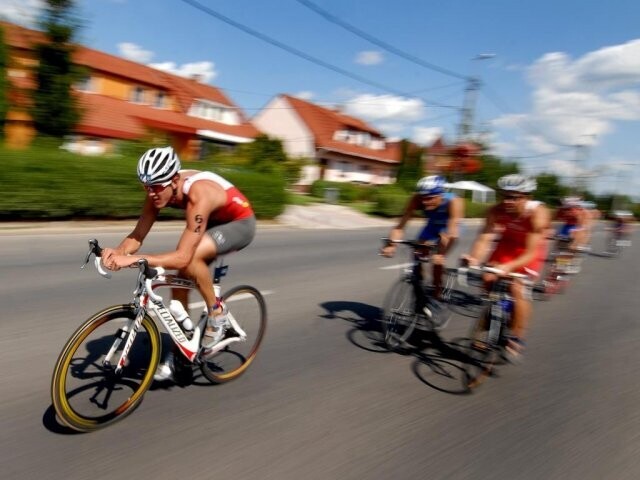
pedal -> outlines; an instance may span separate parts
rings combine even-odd
[[[204,349],[199,356],[203,359],[207,359],[225,348],[229,345],[233,343],[246,341],[246,336],[235,336],[233,337],[225,338],[212,347],[208,349]]]

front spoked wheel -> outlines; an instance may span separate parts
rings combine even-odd
[[[385,298],[384,307],[384,316],[382,327],[385,343],[391,349],[398,349],[404,346],[415,329],[418,319],[418,315],[416,311],[417,300],[414,286],[409,279],[400,279],[391,289]]]
[[[230,344],[210,357],[202,358],[201,369],[204,376],[211,382],[217,384],[227,382],[240,376],[252,363],[257,353],[266,331],[267,321],[266,305],[262,294],[252,286],[236,286],[224,294],[223,298],[235,320],[246,336],[239,336],[240,340]],[[235,335],[239,332],[229,331],[227,335]]]
[[[77,431],[92,431],[106,426],[128,415],[139,405],[144,394],[150,386],[160,358],[161,348],[160,334],[153,320],[145,314],[122,371],[116,375],[115,367],[120,358],[126,339],[126,333],[136,316],[135,306],[129,305],[117,305],[106,309],[96,314],[81,325],[68,341],[60,354],[54,369],[51,387],[52,402],[59,419],[66,425]]]

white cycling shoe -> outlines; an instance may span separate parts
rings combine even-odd
[[[207,321],[207,325],[203,336],[201,344],[204,349],[210,350],[224,338],[226,331],[230,328],[230,323],[228,317],[229,314],[227,306],[223,304],[222,307],[222,312],[218,314],[213,318],[209,317]]]
[[[158,382],[162,382],[175,381],[174,358],[173,353],[170,353],[165,360],[158,367],[154,375],[154,381]]]
[[[166,382],[175,380],[173,367],[170,363],[166,362],[159,365],[154,375],[154,381],[159,382]]]

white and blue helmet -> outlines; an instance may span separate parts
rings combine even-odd
[[[147,151],[140,157],[137,168],[138,179],[145,185],[150,185],[164,183],[170,181],[181,168],[181,164],[177,154],[172,147],[165,147],[161,148],[154,148]]]
[[[445,189],[445,185],[446,181],[444,177],[440,176],[432,175],[433,176],[422,177],[418,182],[416,186],[416,193],[423,195],[435,195],[444,193]]]
[[[506,191],[510,191],[529,194],[537,189],[537,183],[535,179],[530,177],[518,174],[511,174],[499,178],[497,185],[500,190]]]

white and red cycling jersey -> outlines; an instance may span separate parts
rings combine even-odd
[[[222,224],[247,218],[252,217],[254,214],[252,207],[246,197],[232,183],[220,176],[212,172],[206,171],[201,172],[197,172],[192,175],[185,178],[183,185],[183,194],[187,197],[191,187],[195,182],[204,180],[213,182],[222,187],[227,196],[225,205],[215,210],[209,218],[208,223]]]
[[[510,262],[522,255],[526,250],[528,235],[534,231],[532,217],[533,211],[542,203],[537,201],[528,201],[526,206],[524,215],[515,217],[505,212],[498,210],[495,220],[495,223],[499,225],[502,234],[495,249],[489,259],[489,263],[494,263],[501,264]],[[541,272],[547,249],[547,241],[543,237],[536,248],[536,257],[528,264],[515,271],[518,273],[524,273],[533,276],[538,276]]]

